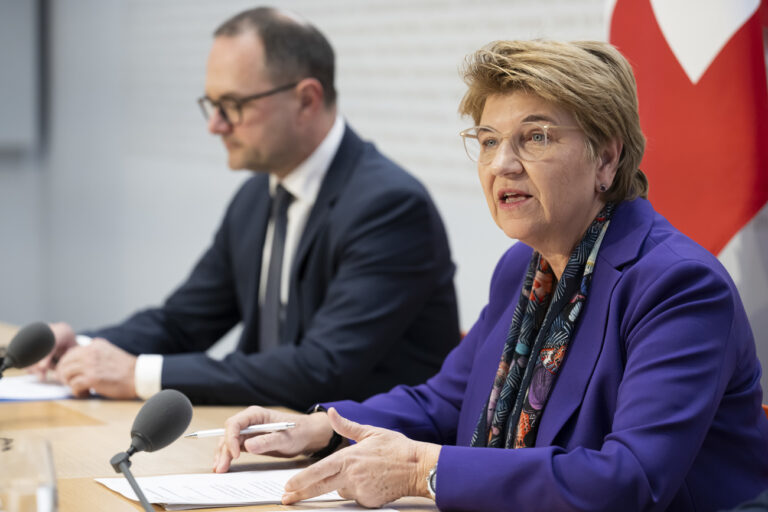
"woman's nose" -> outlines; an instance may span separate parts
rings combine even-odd
[[[491,171],[498,176],[517,174],[522,173],[524,169],[522,162],[510,143],[502,143],[495,153],[489,165]]]

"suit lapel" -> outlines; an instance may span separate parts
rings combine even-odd
[[[253,206],[250,214],[254,220],[249,223],[250,228],[247,232],[246,239],[238,256],[243,262],[238,266],[242,268],[253,269],[245,278],[247,283],[245,296],[247,311],[251,311],[251,320],[245,323],[248,332],[243,332],[240,339],[239,349],[249,352],[257,350],[257,347],[248,346],[248,340],[258,340],[260,315],[259,308],[259,293],[263,251],[267,226],[269,219],[270,198],[268,183],[268,176],[264,173],[252,178],[260,181],[251,199]]]
[[[536,446],[549,446],[580,406],[603,347],[607,318],[613,292],[622,274],[621,267],[636,258],[650,229],[654,210],[646,200],[639,199],[618,205],[598,256],[598,261],[589,294],[569,347],[565,362],[549,397],[537,436]]]
[[[364,145],[363,141],[347,126],[339,148],[325,176],[314,205],[311,210],[293,260],[290,275],[290,290],[286,316],[286,334],[285,338],[294,344],[298,342],[300,322],[300,313],[298,297],[298,282],[297,277],[321,228],[326,222],[339,195],[343,189],[362,152]]]

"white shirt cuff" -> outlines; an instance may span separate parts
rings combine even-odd
[[[144,400],[149,398],[161,390],[161,383],[163,356],[156,354],[142,354],[137,357],[135,369],[135,391],[138,397]]]
[[[86,346],[91,344],[93,338],[90,337],[85,335],[79,334],[75,337],[76,344],[79,346]]]

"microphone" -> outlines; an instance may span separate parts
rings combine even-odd
[[[150,398],[142,407],[136,417],[131,429],[131,443],[130,454],[142,451],[151,452],[161,449],[175,441],[187,428],[191,420],[193,408],[187,396],[176,390],[168,389],[159,392]]]
[[[119,453],[109,461],[116,473],[123,473],[137,496],[145,511],[150,512],[154,510],[149,503],[129,469],[131,464],[130,456],[141,451],[152,452],[160,449],[170,444],[180,436],[187,428],[191,420],[193,410],[191,402],[183,393],[172,389],[167,389],[159,392],[151,397],[141,408],[137,415],[131,428],[131,442],[127,451]]]
[[[54,346],[55,338],[53,332],[47,324],[42,322],[37,322],[28,325],[20,329],[12,339],[7,348],[4,357],[0,359],[0,378],[3,371],[9,368],[23,368],[36,363],[50,353]]]

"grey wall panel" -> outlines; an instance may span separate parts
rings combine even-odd
[[[34,151],[38,146],[39,122],[39,89],[38,85],[40,61],[39,44],[40,35],[39,31],[38,4],[37,0],[5,0],[0,3],[0,159],[6,153]]]

